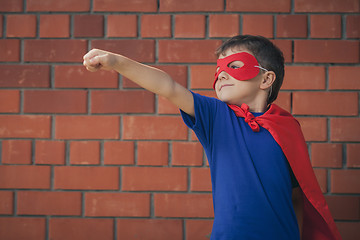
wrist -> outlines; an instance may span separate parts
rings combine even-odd
[[[112,58],[111,67],[114,71],[115,70],[119,72],[123,70],[121,69],[125,69],[123,68],[125,67],[127,58],[121,55],[117,54],[112,54],[114,55],[110,58]]]

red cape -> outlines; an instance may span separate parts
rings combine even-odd
[[[244,117],[246,121],[254,131],[259,131],[259,125],[268,130],[276,142],[278,143],[286,157],[299,184],[304,196],[303,222],[302,239],[307,240],[340,240],[342,239],[329,210],[326,202],[318,183],[311,164],[306,143],[299,123],[292,115],[275,104],[271,104],[269,109],[261,116],[255,117],[249,112],[249,108],[245,103],[241,107],[234,105],[228,105],[238,117]]]

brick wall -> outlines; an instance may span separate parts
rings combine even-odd
[[[88,73],[82,65],[82,56],[93,47],[101,48],[123,54],[134,59],[163,69],[184,86],[206,95],[215,96],[211,89],[214,69],[214,50],[224,39],[236,34],[254,34],[269,37],[283,50],[286,61],[286,78],[277,103],[292,113],[301,122],[316,175],[344,240],[360,239],[360,125],[359,110],[360,66],[359,62],[360,8],[358,0],[256,0],[252,1],[232,0],[76,0],[0,0],[0,239],[68,239],[103,239],[154,239],[193,240],[208,239],[213,218],[209,171],[203,151],[195,136],[184,126],[177,110],[165,100],[141,89],[136,85],[112,72]]]

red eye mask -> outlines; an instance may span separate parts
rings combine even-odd
[[[219,69],[215,74],[215,80],[213,84],[213,88],[215,89],[215,84],[218,79],[219,74],[223,71],[224,71],[234,78],[240,81],[249,80],[257,76],[259,72],[259,68],[261,68],[259,64],[254,56],[248,53],[244,52],[239,52],[241,53],[236,53],[228,56],[224,58],[220,59],[217,60],[217,70],[219,67]],[[235,69],[229,67],[230,64],[235,61],[240,61],[244,64],[242,67]]]

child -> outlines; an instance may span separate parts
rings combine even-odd
[[[210,165],[214,208],[214,220],[211,239],[221,240],[242,239],[246,240],[257,239],[312,240],[341,239],[316,180],[308,157],[307,148],[298,123],[291,115],[272,103],[277,97],[284,75],[284,61],[281,51],[264,37],[246,35],[234,37],[225,42],[217,51],[218,60],[213,87],[219,99],[206,97],[193,93],[172,80],[170,76],[161,70],[141,64],[123,56],[101,50],[93,49],[84,56],[84,64],[89,71],[96,71],[100,69],[115,70],[144,88],[150,91],[165,97],[181,109],[181,114],[186,125],[194,131],[205,150]]]

